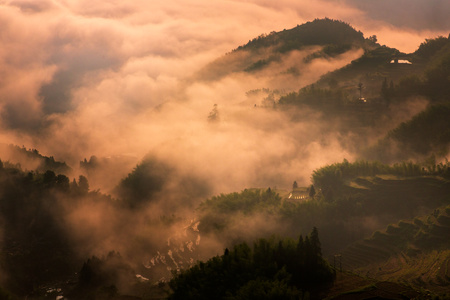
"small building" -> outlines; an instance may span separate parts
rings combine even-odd
[[[359,97],[358,99],[358,103],[367,103],[367,99],[366,99],[363,97]]]
[[[309,197],[309,192],[306,190],[308,189],[300,188],[294,188],[290,194],[289,193],[288,199],[295,200],[301,200],[308,199]]]
[[[408,60],[409,59],[403,59],[395,58],[390,61],[391,64],[398,64],[409,65],[413,63]]]

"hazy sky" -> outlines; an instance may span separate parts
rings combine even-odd
[[[38,149],[43,153],[74,164],[82,158],[91,156],[131,155],[140,159],[147,152],[155,151],[171,158],[192,160],[189,169],[206,159],[208,171],[219,170],[217,178],[230,173],[229,167],[241,163],[243,170],[264,178],[260,171],[268,160],[277,165],[273,177],[284,169],[306,167],[306,175],[315,165],[352,156],[331,141],[327,142],[325,156],[310,156],[325,146],[316,140],[307,146],[298,143],[298,133],[310,134],[318,127],[308,128],[308,124],[285,128],[278,116],[250,112],[235,105],[246,101],[245,92],[271,82],[259,79],[232,77],[208,85],[187,80],[190,76],[208,63],[260,34],[288,29],[313,19],[327,17],[348,22],[367,36],[376,34],[380,43],[408,52],[414,51],[425,38],[449,34],[450,3],[446,0],[421,1],[417,0],[379,1],[357,0],[271,1],[266,0],[228,1],[183,0],[161,1],[136,0],[132,1],[40,0],[0,1],[0,141]],[[214,104],[218,104],[222,122],[218,128],[212,128],[205,121]],[[323,62],[319,69],[324,73],[349,61],[349,55],[338,62]],[[309,82],[301,81],[293,90]],[[318,77],[319,73],[309,76],[311,80]],[[238,175],[233,174],[238,182],[243,179]],[[282,158],[289,158],[281,164],[277,162]],[[235,153],[230,159],[225,153]],[[213,161],[224,162],[214,166]],[[310,159],[305,167],[304,158]]]

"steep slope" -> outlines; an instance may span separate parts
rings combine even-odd
[[[333,105],[337,104],[342,106],[362,96],[367,100],[366,105],[381,102],[386,106],[395,103],[404,101],[411,97],[423,96],[435,101],[448,102],[450,63],[450,39],[442,37],[429,39],[422,43],[416,52],[409,54],[402,53],[396,49],[377,45],[370,48],[365,47],[365,54],[344,67],[324,75],[319,81],[314,84],[314,89],[308,87],[280,99],[280,104],[293,104],[297,105],[306,104]]]
[[[377,144],[367,149],[363,155],[367,158],[388,162],[417,157],[425,157],[434,154],[440,156],[444,156],[449,152],[450,138],[450,118],[448,118],[450,111],[450,104],[437,104],[428,107],[426,110],[416,115],[410,120],[406,122],[402,122],[399,126],[389,132],[384,138],[379,140]]]

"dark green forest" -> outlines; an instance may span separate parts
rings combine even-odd
[[[168,299],[304,299],[318,299],[323,291],[327,289],[332,284],[334,276],[332,269],[322,257],[320,241],[317,228],[314,228],[310,235],[304,237],[300,236],[298,240],[288,239],[281,240],[273,238],[267,239],[260,239],[254,242],[252,248],[246,243],[235,245],[231,250],[225,249],[224,255],[214,257],[206,262],[200,262],[186,271],[174,274],[174,278],[170,282],[173,293]]]

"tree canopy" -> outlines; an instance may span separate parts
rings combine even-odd
[[[252,248],[245,243],[236,245],[230,250],[226,249],[223,255],[214,257],[206,262],[199,262],[191,268],[175,274],[170,283],[173,293],[169,298],[173,300],[180,299],[291,299],[306,298],[317,299],[320,292],[331,286],[334,279],[334,273],[326,261],[322,258],[321,249],[317,228],[314,228],[310,235],[304,238],[300,236],[298,240],[288,239],[281,240],[273,237],[269,239],[260,239],[255,241]]]

